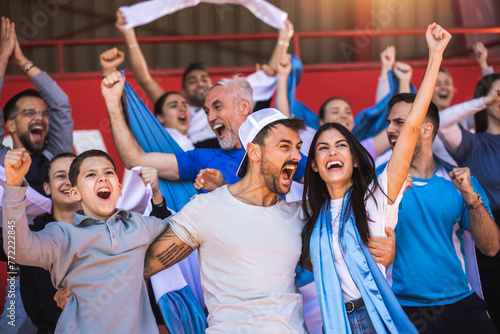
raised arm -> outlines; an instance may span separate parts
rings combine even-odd
[[[386,95],[390,93],[390,88],[388,76],[388,71],[393,68],[395,62],[396,52],[394,45],[390,45],[385,48],[380,54],[381,66],[381,71],[380,75],[378,79],[375,102],[377,103],[381,101]]]
[[[462,141],[462,133],[458,124],[464,119],[492,105],[500,103],[500,82],[497,81],[493,83],[492,87],[486,96],[462,103],[448,108],[440,112],[440,127],[438,133],[448,151],[452,152],[456,152]]]
[[[287,90],[288,82],[288,78],[292,69],[291,58],[290,54],[285,54],[282,58],[278,65],[278,70],[277,74],[278,78],[278,85],[276,93],[276,99],[277,109],[281,112],[287,117],[291,117],[290,108],[288,97],[288,88]]]
[[[169,225],[166,231],[151,244],[148,249],[145,257],[144,272],[144,276],[146,279],[159,272],[179,262],[192,253],[194,249],[182,241],[173,231]]]
[[[394,72],[396,76],[399,80],[399,93],[410,93],[410,85],[412,77],[412,68],[409,64],[401,62],[396,62],[394,66]]]
[[[286,21],[286,30],[279,30],[278,39],[268,64],[271,69],[276,73],[278,72],[278,63],[281,61],[282,57],[286,55],[288,50],[289,44],[294,33],[294,28],[292,23],[288,18]]]
[[[5,72],[11,56],[14,50],[15,44],[15,25],[7,18],[1,17],[0,38],[0,97],[2,92],[4,80]],[[0,109],[0,146],[2,146],[3,136],[5,132],[3,124],[4,124],[3,117],[3,113]]]
[[[99,58],[103,73],[104,77],[116,71],[118,67],[123,63],[124,59],[124,53],[115,47],[107,50],[100,54]]]
[[[65,93],[49,75],[38,67],[30,60],[26,59],[14,34],[15,44],[13,53],[9,62],[19,68],[31,81],[40,94],[50,110],[51,114],[49,119],[50,123],[49,140],[46,150],[54,155],[65,152],[69,152],[73,150],[73,130],[74,124],[71,113],[71,108],[68,97]]]
[[[386,130],[384,129],[376,135],[373,138],[375,146],[375,151],[376,157],[380,156],[383,153],[387,151],[390,147],[390,143],[387,136]]]
[[[130,62],[135,79],[145,91],[148,97],[154,105],[159,98],[165,93],[164,89],[156,82],[150,74],[147,63],[141,50],[139,45],[133,28],[124,28],[126,21],[120,10],[116,13],[117,19],[116,26],[124,36],[125,42],[129,51]]]
[[[27,183],[22,180],[28,171],[31,163],[31,158],[24,148],[20,149],[10,150],[6,153],[4,162],[5,168],[5,192],[2,211],[3,219],[3,246],[8,258],[10,266],[10,261],[25,265],[38,266],[43,268],[49,270],[52,257],[55,254],[60,254],[62,237],[58,240],[51,234],[46,231],[40,232],[33,232],[29,230],[26,214],[26,197]],[[52,232],[57,231],[52,228]]]
[[[164,153],[145,153],[137,141],[127,124],[123,112],[121,102],[121,97],[123,92],[125,79],[120,72],[114,72],[104,78],[101,84],[101,89],[105,102],[111,127],[112,134],[116,149],[125,166],[129,169],[136,166],[147,166],[155,168],[158,172],[158,175],[162,178],[170,180],[179,180],[179,173],[177,164],[177,160],[174,154]]]
[[[432,97],[435,84],[445,48],[452,37],[446,30],[434,23],[428,26],[426,34],[426,38],[429,49],[429,59],[427,68],[421,85],[404,125],[387,166],[388,176],[388,185],[387,194],[390,200],[394,201],[399,193],[408,173],[413,154],[420,131],[421,126],[423,122]]]
[[[487,60],[487,58],[488,54],[487,49],[482,42],[478,42],[472,46],[474,54],[475,57],[478,64],[481,69],[483,76],[493,73],[494,73],[494,71],[492,67],[488,65]]]
[[[489,213],[478,194],[472,186],[471,177],[469,168],[454,168],[449,174],[453,183],[462,195],[466,204],[473,206],[468,208],[468,212],[470,223],[469,229],[474,242],[478,249],[484,254],[488,256],[495,256],[500,249],[500,231],[497,225]]]
[[[7,66],[10,58],[13,53],[15,45],[15,26],[13,22],[11,23],[9,19],[3,17],[1,18],[0,39],[0,77],[4,77]],[[1,93],[1,87],[0,88],[0,95]]]

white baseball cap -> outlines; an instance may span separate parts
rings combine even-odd
[[[247,117],[246,121],[241,124],[239,131],[239,136],[242,147],[245,151],[245,154],[243,158],[237,171],[236,175],[241,178],[246,174],[247,168],[247,153],[246,151],[248,143],[252,142],[260,131],[267,125],[276,121],[284,119],[289,119],[285,115],[276,109],[272,108],[266,108],[255,112],[251,114]]]

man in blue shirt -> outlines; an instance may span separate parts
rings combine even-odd
[[[464,247],[464,232],[469,231],[477,247],[485,254],[491,256],[496,254],[500,247],[500,232],[489,212],[488,200],[477,180],[471,176],[468,168],[459,168],[446,165],[433,156],[431,147],[439,126],[439,118],[437,107],[431,102],[425,121],[420,130],[420,136],[415,149],[410,168],[413,185],[406,192],[401,203],[396,230],[396,256],[392,268],[392,288],[403,308],[420,333],[498,333],[486,313],[486,303],[478,297],[470,285],[466,269],[469,262],[475,259],[466,258]],[[399,94],[390,100],[387,134],[391,145],[394,149],[401,130],[416,94]]]
[[[240,179],[236,175],[236,171],[245,153],[241,146],[238,135],[239,128],[251,112],[253,104],[252,89],[247,80],[241,77],[236,77],[232,79],[222,79],[212,87],[206,98],[203,108],[207,116],[208,122],[214,132],[221,147],[217,149],[197,149],[190,151],[176,154],[162,153],[145,153],[140,146],[127,125],[122,110],[120,99],[121,91],[117,91],[112,97],[105,99],[111,126],[114,142],[121,159],[127,168],[131,168],[135,166],[147,166],[157,169],[159,177],[169,180],[194,180],[202,168],[213,168],[221,171],[225,180],[232,185]],[[303,178],[306,159],[302,159],[295,174],[294,180],[299,181]]]

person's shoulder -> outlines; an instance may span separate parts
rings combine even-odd
[[[284,211],[302,216],[302,202],[300,201],[287,202],[287,201],[281,199],[277,204],[279,209]]]
[[[195,194],[185,206],[190,206],[201,207],[206,204],[211,203],[215,204],[214,200],[218,200],[220,202],[225,203],[227,202],[226,198],[229,193],[227,190],[227,185],[224,185],[210,192],[206,193]]]

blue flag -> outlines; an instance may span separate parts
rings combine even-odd
[[[184,152],[151,112],[127,82],[125,82],[126,115],[130,127],[139,144],[145,152],[179,153]],[[168,181],[160,179],[160,189],[169,207],[177,212],[189,201],[191,197],[198,193],[191,181]]]

